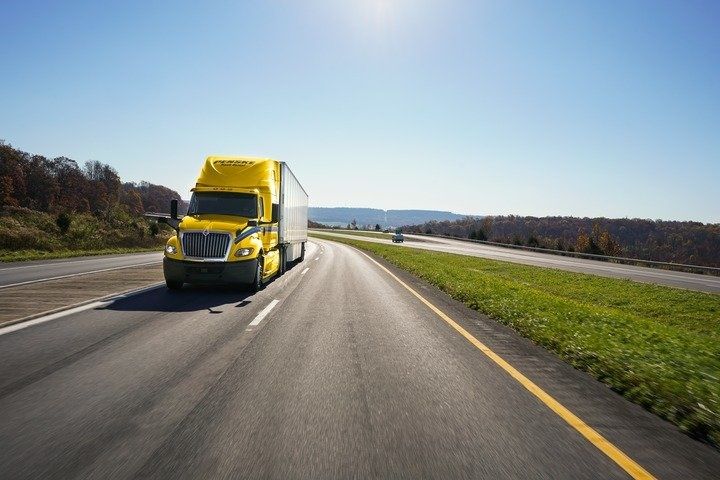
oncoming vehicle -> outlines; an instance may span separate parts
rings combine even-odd
[[[403,243],[404,241],[404,237],[401,232],[396,232],[392,237],[392,242],[395,243]]]
[[[249,286],[255,292],[272,277],[283,273],[291,262],[304,260],[307,237],[308,196],[286,163],[266,158],[209,156],[203,165],[192,194],[187,214],[181,220],[177,215],[177,200],[171,201],[171,214],[158,219],[174,227],[177,233],[167,241],[163,265],[164,275],[167,287],[174,290],[182,288],[183,284],[227,284]]]

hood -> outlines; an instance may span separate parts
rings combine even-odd
[[[181,231],[198,230],[203,230],[207,229],[214,232],[227,232],[233,234],[239,229],[244,229],[247,225],[248,219],[244,217],[229,216],[225,215],[205,214],[203,215],[185,216],[180,223],[179,227]]]

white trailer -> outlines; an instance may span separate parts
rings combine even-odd
[[[281,162],[280,195],[279,202],[279,221],[278,226],[279,242],[282,254],[282,269],[284,270],[285,264],[297,260],[304,260],[305,244],[307,240],[308,210],[308,195],[285,162]]]

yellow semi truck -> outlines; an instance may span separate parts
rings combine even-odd
[[[182,288],[183,284],[221,284],[246,285],[256,292],[272,277],[283,273],[290,264],[304,259],[307,236],[308,196],[286,163],[266,158],[223,156],[208,156],[203,165],[192,193],[187,213],[182,219],[177,216],[177,200],[171,201],[171,214],[159,219],[177,230],[166,244],[163,268],[167,288],[175,290]]]

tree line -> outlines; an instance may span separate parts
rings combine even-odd
[[[181,199],[180,195],[174,190],[147,182],[122,182],[116,170],[110,166],[94,160],[86,162],[82,167],[74,160],[66,157],[48,158],[41,155],[34,155],[16,149],[0,140],[0,210],[9,207],[22,207],[38,211],[56,214],[78,214],[89,213],[101,218],[109,218],[115,213],[120,212],[134,216],[138,216],[147,211],[165,212],[169,211],[169,203],[172,198]]]
[[[404,231],[411,233],[428,233],[553,249],[614,256],[625,256],[639,259],[720,267],[720,224],[706,224],[699,222],[638,219],[583,218],[554,216],[550,217],[510,216],[467,217],[456,221],[431,222],[403,227]]]

